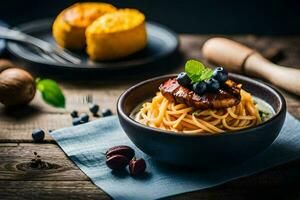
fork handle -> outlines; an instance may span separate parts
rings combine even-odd
[[[76,64],[80,63],[82,61],[81,60],[71,55],[71,53],[65,51],[67,50],[62,50],[61,48],[57,48],[52,45],[49,43],[42,40],[26,34],[26,33],[21,32],[16,30],[9,29],[5,27],[0,27],[0,38],[15,41],[26,43],[34,46],[37,47],[45,52],[47,52],[52,58],[49,60],[53,61],[53,59],[61,63],[66,63],[66,61]]]
[[[49,45],[45,42],[41,40],[31,36],[19,31],[15,30],[9,29],[5,27],[0,26],[0,38],[9,40],[21,42],[33,45],[39,48],[46,49],[44,48],[49,48]]]
[[[204,58],[213,63],[221,65],[225,67],[230,71],[238,73],[243,73],[247,75],[265,79],[275,85],[293,93],[300,96],[300,70],[298,69],[285,67],[272,63],[257,52],[241,44],[231,40],[223,38],[212,38],[205,43],[203,47],[203,54]]]

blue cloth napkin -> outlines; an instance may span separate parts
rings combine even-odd
[[[113,198],[121,200],[156,199],[215,186],[238,178],[253,174],[274,166],[296,159],[300,157],[300,122],[288,114],[283,128],[280,134],[274,143],[266,150],[255,157],[243,163],[233,167],[210,170],[194,170],[194,171],[178,169],[155,161],[136,148],[123,131],[116,116],[108,117],[93,121],[86,124],[68,128],[61,129],[50,133],[63,150],[78,167],[100,188]],[[111,147],[117,145],[128,145],[135,148],[138,157],[143,157],[147,163],[147,173],[139,177],[130,177],[125,170],[117,172],[112,171],[106,166],[104,152]]]

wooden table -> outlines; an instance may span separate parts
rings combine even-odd
[[[110,199],[103,191],[92,184],[88,177],[73,164],[47,133],[45,143],[36,144],[32,141],[31,134],[32,130],[37,127],[48,130],[71,126],[71,119],[69,112],[74,109],[80,112],[88,112],[87,99],[92,96],[93,101],[97,103],[103,108],[111,108],[115,113],[115,107],[118,96],[127,88],[140,80],[102,82],[98,81],[77,81],[59,82],[67,98],[67,106],[65,110],[53,108],[45,104],[38,94],[28,107],[16,110],[7,110],[0,106],[0,199]],[[173,197],[170,199],[250,199],[261,197],[269,199],[273,197],[285,199],[300,199],[300,160],[270,169],[256,175],[237,180],[212,188]],[[285,58],[280,60],[279,64],[290,66],[300,66],[300,36],[288,37],[257,37],[250,35],[246,36],[237,36],[233,38],[259,50],[272,57],[273,48],[282,50]],[[181,45],[180,51],[184,58],[171,72],[182,70],[184,61],[191,58],[201,59],[200,50],[203,42],[210,36],[180,35]],[[300,120],[300,98],[290,94],[283,92],[286,98],[289,112]],[[27,165],[33,157],[33,152],[38,152],[43,160],[52,164],[47,170],[31,170]]]

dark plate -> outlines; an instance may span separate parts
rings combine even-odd
[[[0,39],[0,54],[1,56],[4,52],[6,47],[6,41],[2,39]],[[9,25],[4,22],[0,20],[0,26],[7,27],[9,27],[7,26]]]
[[[244,89],[252,94],[264,100],[273,107],[275,114],[271,119],[257,126],[233,132],[229,132],[221,134],[211,135],[199,135],[177,134],[171,132],[145,126],[133,120],[129,116],[133,109],[142,102],[154,96],[157,91],[160,84],[175,75],[171,75],[163,76],[148,80],[138,84],[132,87],[123,93],[118,100],[117,108],[120,124],[132,142],[144,152],[155,159],[176,165],[180,165],[192,167],[200,167],[207,168],[218,167],[235,163],[241,162],[254,156],[268,147],[275,140],[279,133],[285,120],[286,112],[286,103],[284,98],[277,89],[256,80],[239,75],[234,74],[230,74],[230,78],[238,83],[242,83]]]
[[[26,45],[13,42],[7,42],[8,50],[14,55],[29,64],[28,67],[33,68],[33,70],[53,72],[53,71],[59,70],[60,72],[68,70],[69,72],[74,71],[81,71],[98,72],[124,70],[131,68],[137,68],[150,65],[155,66],[160,60],[167,59],[177,51],[179,45],[179,41],[177,36],[174,32],[163,26],[153,22],[147,22],[146,27],[147,28],[148,40],[147,47],[143,50],[135,54],[123,59],[109,62],[94,62],[90,60],[85,52],[72,52],[83,61],[81,64],[62,64],[49,61],[40,56],[38,52]],[[52,36],[51,29],[53,21],[49,19],[44,19],[23,24],[15,28],[31,35],[49,42],[55,44]]]

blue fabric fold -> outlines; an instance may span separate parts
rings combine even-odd
[[[283,129],[273,144],[266,150],[255,157],[241,164],[231,167],[209,170],[184,170],[163,164],[152,159],[140,151],[129,139],[123,131],[116,116],[103,118],[78,126],[57,130],[50,133],[62,149],[70,158],[92,181],[92,182],[103,190],[114,199],[121,200],[157,199],[179,194],[203,189],[215,186],[229,181],[235,179],[253,174],[264,170],[299,158],[300,156],[300,122],[288,113]],[[129,145],[135,149],[138,157],[143,157],[147,163],[147,173],[138,177],[131,177],[126,170],[120,171],[111,171],[105,164],[105,153],[107,149],[117,145]]]

